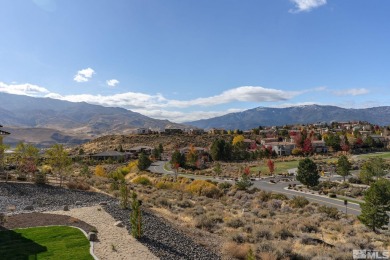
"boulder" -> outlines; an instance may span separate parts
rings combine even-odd
[[[113,224],[118,227],[123,227],[124,225],[122,221],[118,221]]]
[[[67,205],[66,204],[63,208],[64,211],[69,211],[69,206]]]
[[[81,201],[77,201],[76,200],[75,205],[78,206],[82,205],[82,202]]]
[[[88,240],[91,241],[97,241],[97,234],[94,232],[89,232],[88,235]]]
[[[102,205],[107,205],[107,202],[100,202],[99,205],[104,206]]]

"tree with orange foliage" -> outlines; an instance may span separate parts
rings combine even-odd
[[[273,175],[273,174],[275,170],[274,160],[273,162],[270,158],[267,162],[267,165],[271,175]]]

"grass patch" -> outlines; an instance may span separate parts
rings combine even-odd
[[[299,160],[293,160],[295,161],[279,162],[275,162],[275,170],[274,174],[278,174],[287,173],[289,169],[296,168],[298,167]],[[254,174],[258,174],[259,170],[260,170],[262,175],[268,175],[269,173],[269,169],[266,164],[267,163],[262,163],[262,165],[257,167],[253,167],[251,168],[251,172]]]
[[[90,244],[88,240],[85,236],[79,229],[66,226],[53,226],[49,227],[35,227],[31,228],[0,231],[0,258],[5,259],[63,259],[61,260],[72,259],[93,259],[89,252]]]
[[[377,157],[385,159],[390,159],[390,152],[380,152],[376,153],[372,153],[359,155],[357,157],[360,159],[365,159]]]

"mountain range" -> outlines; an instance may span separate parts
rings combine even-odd
[[[185,124],[191,125],[205,129],[215,128],[234,129],[252,129],[261,126],[277,126],[293,124],[304,124],[320,122],[329,122],[336,121],[340,122],[347,121],[366,121],[374,124],[383,125],[390,125],[390,107],[388,106],[377,107],[361,109],[350,109],[333,106],[307,105],[303,106],[299,106],[283,108],[274,108],[260,107],[247,110],[242,112],[232,113],[217,117],[208,119],[186,122]]]
[[[332,106],[309,105],[283,108],[274,108],[260,107],[236,113],[232,113],[218,117],[179,124],[164,120],[154,119],[132,111],[121,108],[94,105],[83,102],[71,102],[47,98],[39,98],[12,94],[0,93],[0,124],[4,126],[4,130],[12,133],[5,138],[5,142],[13,145],[21,141],[47,146],[57,143],[70,144],[79,144],[100,136],[114,134],[129,134],[135,128],[187,128],[191,126],[205,129],[216,128],[249,130],[260,126],[277,126],[289,124],[304,124],[320,122],[345,121],[367,121],[374,124],[383,125],[390,125],[390,107],[386,106],[362,109],[349,109]]]
[[[128,134],[135,128],[183,128],[184,126],[180,124],[173,123],[167,120],[157,120],[123,108],[107,107],[89,104],[84,102],[71,102],[47,98],[38,98],[26,96],[0,93],[0,124],[4,126],[4,130],[11,132],[11,135],[5,138],[5,142],[13,144],[20,141],[50,145],[57,142],[73,144],[84,142],[98,136],[112,134]]]

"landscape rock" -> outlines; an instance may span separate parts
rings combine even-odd
[[[118,221],[113,224],[118,227],[123,227],[124,225],[122,221]]]
[[[67,205],[65,205],[63,209],[65,211],[69,211],[69,206]]]
[[[97,234],[94,232],[89,232],[88,235],[88,240],[91,241],[97,241]]]
[[[78,205],[89,206],[97,205],[100,202],[107,202],[116,201],[115,199],[105,194],[100,193],[76,190],[72,190],[48,185],[43,186],[39,186],[29,183],[12,183],[0,183],[0,211],[9,214],[17,214],[27,210],[38,212],[57,210],[64,210],[65,205],[69,207]]]

